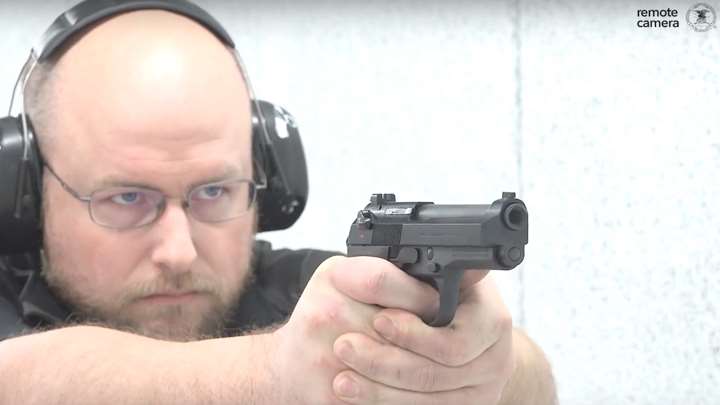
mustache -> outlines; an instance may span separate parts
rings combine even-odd
[[[128,285],[121,299],[121,302],[128,303],[153,295],[173,293],[171,294],[187,293],[191,292],[219,296],[221,293],[217,280],[210,275],[191,271],[187,271],[182,273],[169,275],[166,273],[160,273],[160,275],[152,279],[132,283]]]

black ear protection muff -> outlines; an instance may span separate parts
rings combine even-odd
[[[42,160],[31,124],[31,117],[25,116],[22,98],[26,82],[36,64],[48,59],[75,34],[101,19],[124,12],[145,9],[161,9],[188,17],[203,25],[233,51],[250,93],[252,112],[252,151],[256,172],[262,179],[258,200],[259,215],[258,232],[289,228],[300,216],[307,200],[308,190],[307,168],[298,129],[293,118],[287,111],[268,102],[256,99],[244,67],[230,36],[214,18],[198,6],[186,0],[84,0],[58,17],[43,35],[40,46],[33,50],[18,79],[13,96],[19,87],[21,113],[12,117],[12,103],[7,117],[0,118],[0,255],[28,252],[40,248],[42,240],[41,219],[42,175]]]

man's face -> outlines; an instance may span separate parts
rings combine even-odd
[[[49,135],[44,152],[47,162],[63,180],[84,196],[112,186],[140,186],[155,189],[170,197],[162,215],[152,224],[133,229],[115,230],[97,225],[88,214],[88,204],[73,198],[47,170],[44,177],[45,248],[47,264],[44,274],[52,288],[80,314],[151,336],[174,339],[191,339],[214,333],[224,314],[236,301],[248,277],[255,218],[254,211],[226,222],[207,223],[196,220],[181,205],[182,198],[196,185],[241,176],[252,180],[250,111],[247,92],[240,73],[229,52],[211,33],[185,18],[161,11],[140,11],[112,18],[88,32],[64,54],[57,67]]]

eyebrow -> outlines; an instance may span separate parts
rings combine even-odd
[[[228,164],[224,165],[221,174],[217,175],[206,178],[189,184],[189,185],[185,192],[189,192],[197,187],[211,183],[238,178],[247,178],[251,180],[245,173],[245,171],[240,167]]]
[[[242,167],[225,163],[221,169],[219,174],[207,177],[189,184],[185,190],[186,193],[202,185],[218,182],[235,178],[249,178],[246,174]],[[124,176],[115,174],[111,174],[102,178],[96,182],[92,192],[113,187],[129,187],[159,190],[159,188],[153,185],[148,183],[129,180]]]

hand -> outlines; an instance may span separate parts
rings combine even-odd
[[[356,392],[354,396],[339,396],[346,402],[356,404],[466,404],[481,405],[498,403],[503,389],[515,368],[512,350],[512,323],[511,318],[492,280],[484,277],[487,272],[467,271],[463,280],[460,301],[455,317],[450,326],[437,328],[428,326],[420,319],[432,319],[437,307],[426,303],[438,301],[437,292],[424,290],[426,296],[412,302],[416,305],[405,310],[396,308],[379,310],[373,321],[374,328],[383,338],[378,339],[374,333],[357,332],[344,334],[335,341],[334,351],[350,369],[340,372],[333,381],[333,387],[339,395],[343,388]],[[376,302],[377,297],[372,289],[360,290],[355,287],[359,284],[351,279],[345,279],[339,286],[341,291],[360,302]],[[408,293],[404,291],[395,291],[400,295]]]
[[[373,319],[384,308],[395,308],[408,311],[434,312],[437,308],[437,294],[433,288],[409,276],[387,261],[371,257],[359,257],[347,258],[338,256],[328,259],[317,269],[304,291],[288,323],[271,334],[266,345],[269,358],[270,377],[276,387],[275,397],[269,402],[318,405],[329,404],[346,404],[333,391],[333,379],[349,367],[339,360],[333,351],[338,337],[349,334],[363,336],[378,342],[385,341],[373,329]],[[384,392],[387,388],[382,384],[368,380],[363,387],[374,392]],[[397,395],[395,403],[408,403],[414,394],[409,392],[410,396]],[[411,369],[402,369],[407,374],[412,373]]]

